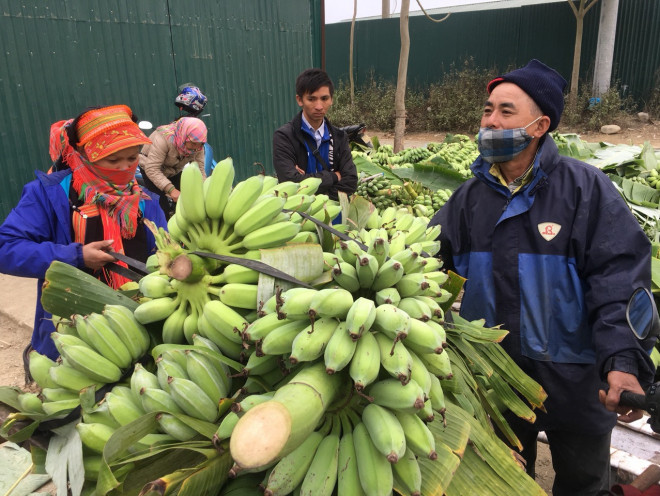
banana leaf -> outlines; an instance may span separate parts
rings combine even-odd
[[[571,133],[564,134],[552,133],[551,135],[557,145],[559,154],[581,160],[585,160],[593,157],[593,152],[588,143],[580,139],[579,135]]]
[[[50,439],[46,456],[45,467],[53,482],[58,489],[58,494],[67,494],[67,486],[69,486],[72,495],[76,496],[81,493],[84,482],[84,474],[82,444],[75,426],[76,422],[71,423],[52,430],[53,434]]]
[[[660,191],[641,183],[633,181],[629,179],[612,174],[608,174],[613,183],[618,186],[619,191],[627,202],[652,209],[657,209],[658,205],[660,202]]]
[[[439,155],[430,161],[426,161],[413,164],[413,168],[399,168],[394,170],[397,176],[412,181],[417,182],[434,191],[441,189],[446,189],[455,190],[468,179],[461,174],[446,163]]]
[[[358,156],[353,157],[353,161],[356,166],[357,171],[360,173],[364,173],[365,176],[371,176],[377,174],[382,174],[394,185],[399,185],[403,183],[400,177],[389,169],[375,164],[367,157],[358,155]]]

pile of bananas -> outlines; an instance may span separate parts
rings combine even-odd
[[[418,195],[414,202],[415,205],[424,205],[428,210],[426,216],[430,217],[445,204],[453,192],[451,189],[438,189],[432,193],[422,194],[424,193]]]
[[[432,191],[419,183],[411,181],[404,182],[403,184],[392,184],[391,180],[382,174],[378,174],[359,178],[356,194],[369,200],[379,210],[394,206],[407,206],[422,205],[423,201],[417,201],[418,196],[432,195]],[[432,215],[432,211],[423,210],[424,213],[417,214],[427,216]]]
[[[72,320],[58,319],[57,331],[51,335],[62,358],[56,362],[34,350],[30,352],[29,370],[36,383],[42,390],[42,396],[31,392],[19,394],[18,399],[22,411],[30,415],[64,415],[79,405],[79,390],[93,385],[98,388],[106,384],[117,383],[133,365],[150,350],[150,337],[146,330],[135,318],[132,312],[122,305],[106,305],[103,313],[92,313],[86,316],[73,315]]]
[[[164,320],[162,338],[165,343],[191,343],[192,335],[205,325],[199,322],[204,314],[215,327],[225,325],[226,321],[219,322],[204,309],[210,301],[216,309],[220,305],[230,307],[232,328],[236,325],[244,325],[255,317],[258,272],[237,264],[221,265],[210,259],[205,259],[191,253],[197,250],[242,258],[258,259],[260,249],[282,246],[286,243],[307,242],[318,242],[315,224],[301,215],[302,212],[328,223],[340,213],[341,207],[325,195],[314,195],[321,179],[310,178],[299,183],[289,182],[277,183],[276,178],[260,175],[251,177],[232,187],[234,169],[231,159],[225,159],[216,166],[212,175],[204,183],[198,168],[193,165],[186,166],[182,172],[181,193],[175,214],[168,223],[169,234],[162,231],[155,234],[159,251],[148,265],[154,271],[139,281],[140,291],[149,300],[138,307],[134,314],[138,321],[145,324]],[[233,357],[238,357],[235,345],[228,353]]]
[[[472,173],[470,167],[479,155],[477,143],[465,135],[457,134],[452,136],[452,139],[441,143],[430,143],[427,147],[433,154],[427,159],[432,161],[435,156],[440,157],[452,168],[460,173],[465,177],[471,177]]]
[[[660,171],[657,169],[652,169],[646,178],[646,182],[649,186],[654,188],[656,189],[660,189]]]

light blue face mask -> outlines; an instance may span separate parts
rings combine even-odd
[[[540,116],[524,127],[511,129],[506,129],[480,128],[477,141],[479,150],[483,160],[491,164],[496,163],[508,162],[514,158],[526,148],[533,139],[526,131],[526,128],[538,121],[543,116]]]

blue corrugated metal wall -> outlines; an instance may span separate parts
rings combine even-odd
[[[48,154],[48,133],[51,122],[76,116],[87,106],[120,103],[127,103],[140,118],[159,125],[169,122],[179,114],[173,103],[178,84],[191,81],[198,85],[209,98],[208,113],[209,141],[219,159],[231,154],[237,166],[237,178],[242,179],[254,172],[253,161],[261,162],[272,172],[271,140],[274,129],[291,118],[297,109],[294,94],[295,77],[304,68],[321,65],[319,0],[244,0],[240,2],[145,0],[70,0],[58,2],[0,0],[0,43],[2,47],[0,79],[0,104],[4,110],[0,125],[0,166],[5,184],[0,200],[0,222],[18,201],[23,184],[34,178],[34,169],[46,170],[50,166]]]
[[[433,23],[421,16],[411,16],[409,22],[411,45],[408,72],[409,86],[420,88],[440,80],[453,63],[458,65],[472,57],[477,67],[488,68],[496,67],[501,71],[524,64],[532,58],[537,58],[557,69],[568,81],[571,76],[576,23],[575,18],[566,1],[513,8],[454,13],[443,23]],[[628,91],[639,101],[652,90],[656,73],[660,67],[660,2],[656,0],[620,0],[614,62],[613,77],[628,86]],[[358,83],[365,81],[371,74],[395,82],[400,48],[398,18],[362,21],[355,23],[354,74]],[[345,22],[326,26],[326,69],[335,80],[348,80],[349,40],[350,22]],[[588,79],[592,74],[596,51],[601,3],[597,3],[585,16],[581,56],[581,79]]]

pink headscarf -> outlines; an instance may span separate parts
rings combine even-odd
[[[191,117],[185,117],[166,125],[160,126],[159,129],[169,141],[173,142],[179,154],[183,156],[192,154],[185,146],[185,142],[206,143],[207,139],[207,128],[203,121],[197,118]]]

